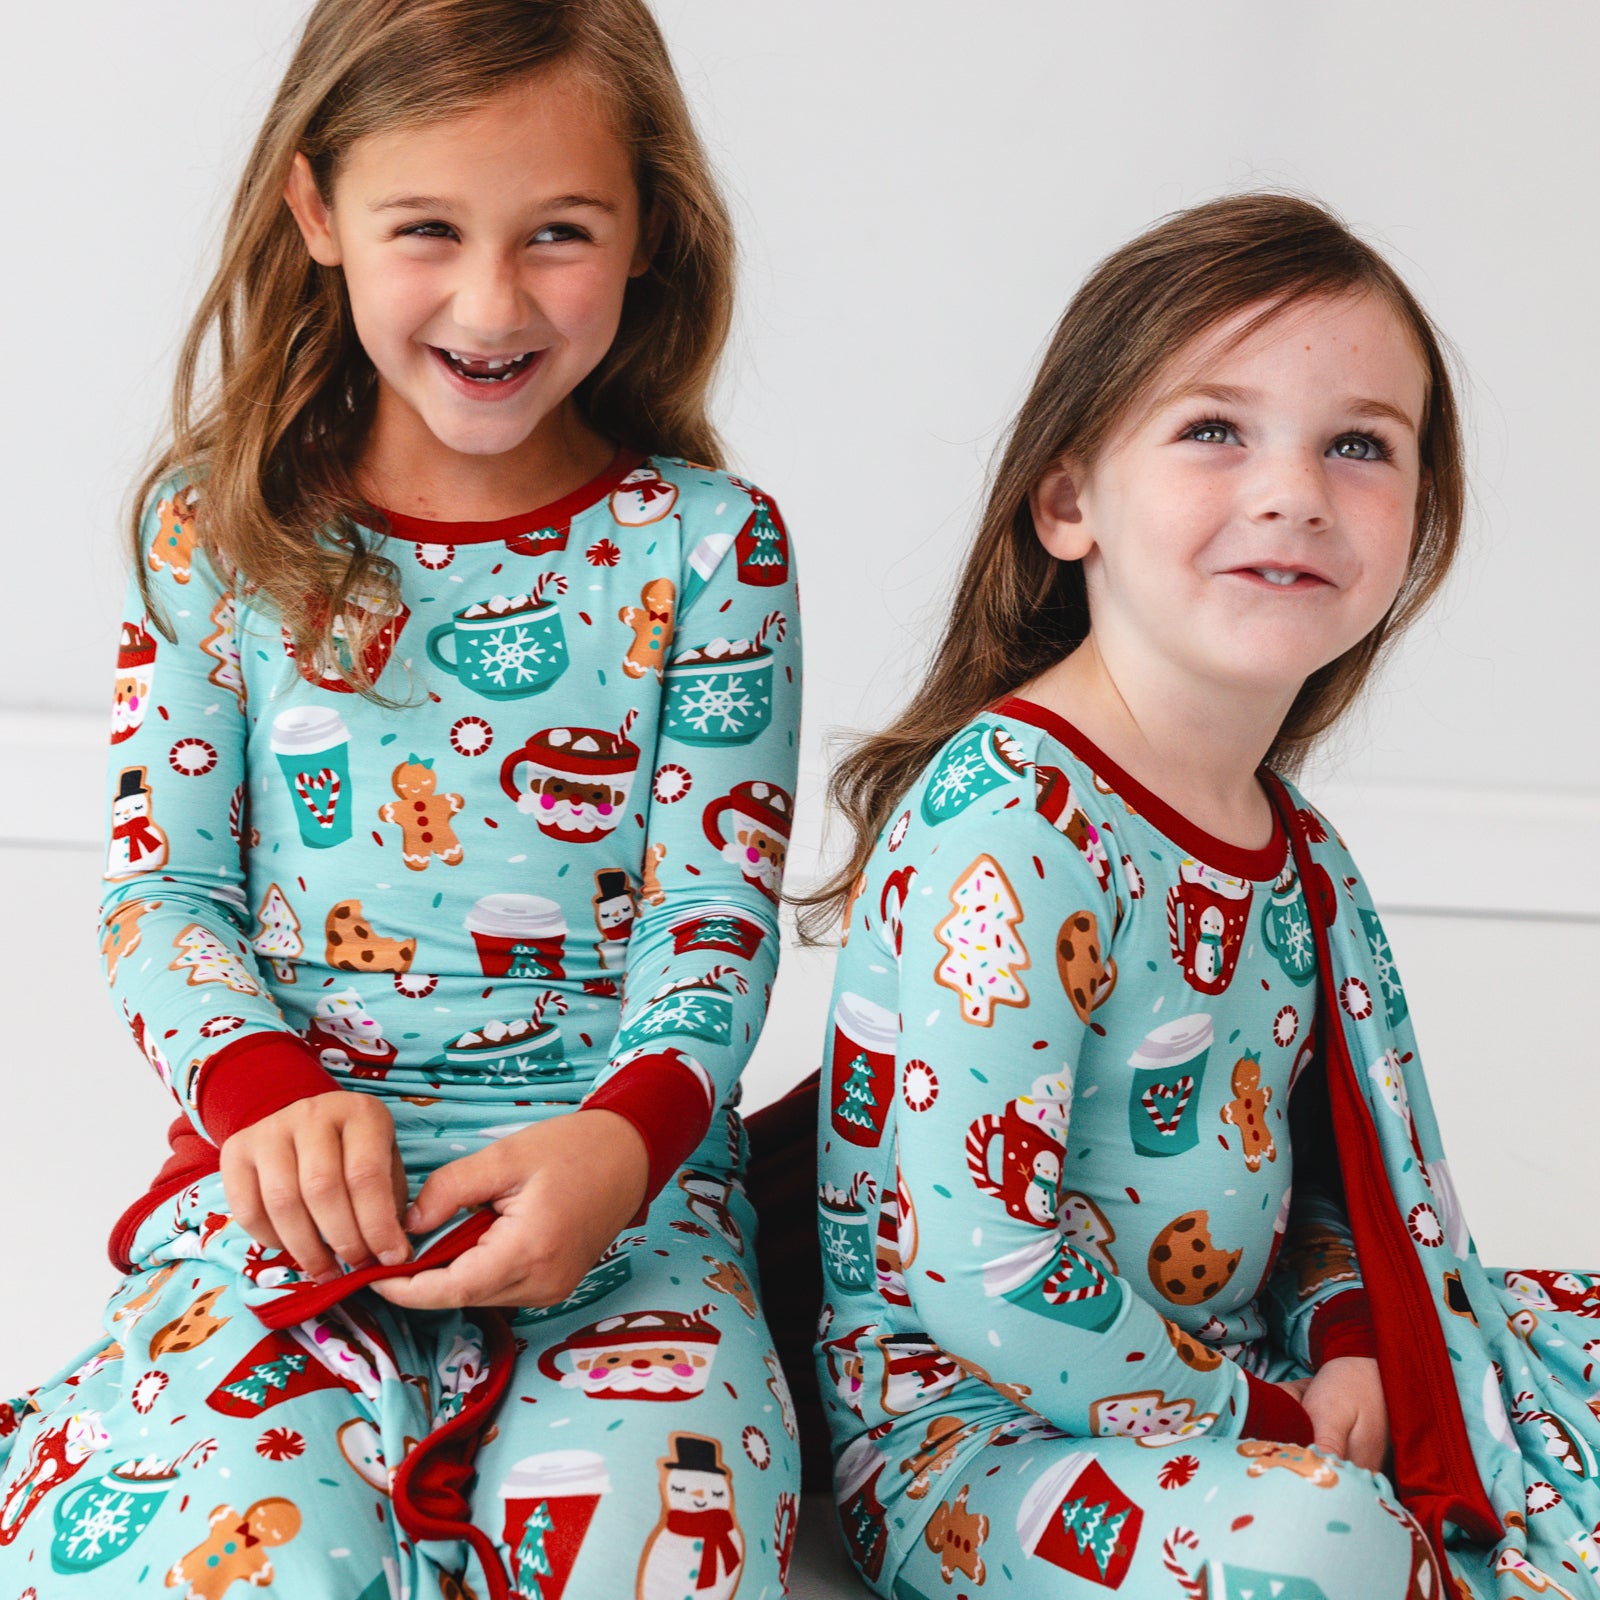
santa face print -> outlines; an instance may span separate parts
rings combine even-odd
[[[1086,470],[1050,475],[1035,494],[1035,522],[1053,555],[1083,561],[1094,634],[1107,662],[1156,661],[1197,689],[1222,686],[1281,698],[1367,635],[1388,610],[1407,570],[1420,488],[1419,433],[1425,402],[1425,374],[1414,340],[1388,305],[1370,294],[1293,306],[1241,338],[1239,333],[1266,308],[1253,304],[1181,350],[1155,384],[1154,403],[1125,422]]]
[[[773,836],[757,826],[741,824],[736,830],[734,845],[735,859],[746,879],[776,900],[780,890],[786,861],[787,840]]]
[[[314,259],[342,268],[358,336],[380,379],[371,453],[375,461],[406,460],[410,474],[426,478],[429,462],[448,468],[450,454],[495,455],[519,448],[542,426],[561,427],[566,398],[603,358],[615,335],[627,281],[647,267],[631,155],[613,132],[614,119],[579,70],[560,63],[477,109],[439,121],[375,133],[354,142],[334,180],[332,197],[319,196],[302,159],[287,195]]]

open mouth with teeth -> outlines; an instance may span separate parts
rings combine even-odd
[[[471,382],[489,385],[507,382],[521,375],[536,361],[540,351],[531,351],[512,356],[498,357],[475,357],[430,346],[438,358],[456,375]]]
[[[1316,574],[1301,569],[1268,567],[1262,566],[1234,569],[1237,575],[1259,580],[1275,588],[1284,589],[1307,589],[1325,587],[1326,581]]]

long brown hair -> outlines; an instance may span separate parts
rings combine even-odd
[[[1250,306],[1263,307],[1239,338],[1299,301],[1364,292],[1381,295],[1414,336],[1428,378],[1420,445],[1422,476],[1409,569],[1390,611],[1361,641],[1307,678],[1279,730],[1266,760],[1292,774],[1310,747],[1354,701],[1386,649],[1425,606],[1446,576],[1457,549],[1466,493],[1458,414],[1442,339],[1426,312],[1391,266],[1324,206],[1291,194],[1251,193],[1206,203],[1172,215],[1103,260],[1090,274],[1059,321],[1035,381],[1009,432],[945,627],[923,681],[887,730],[858,739],[833,772],[829,797],[855,833],[849,861],[814,893],[797,897],[804,935],[815,940],[842,911],[893,807],[945,741],[974,716],[1066,656],[1088,636],[1090,621],[1082,564],[1051,557],[1037,537],[1028,497],[1062,456],[1089,464],[1189,342]]]
[[[593,77],[633,155],[641,209],[656,238],[650,270],[629,282],[618,332],[607,355],[574,394],[593,429],[640,450],[721,465],[722,447],[708,416],[708,393],[730,326],[734,251],[731,227],[660,32],[643,0],[317,0],[244,169],[229,214],[219,262],[182,346],[173,392],[170,436],[138,487],[130,517],[134,554],[147,607],[164,633],[141,554],[141,519],[156,489],[179,469],[201,488],[177,506],[217,564],[271,604],[301,654],[340,663],[351,686],[379,702],[359,648],[336,649],[334,631],[353,596],[351,633],[398,581],[382,551],[383,518],[354,487],[353,470],[376,395],[376,373],[356,337],[342,271],[312,261],[282,196],[295,153],[305,152],[325,202],[347,151],[363,136],[460,115],[560,61],[572,60]],[[215,373],[203,387],[200,366],[215,336]]]

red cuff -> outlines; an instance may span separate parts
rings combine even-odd
[[[709,1083],[703,1071],[680,1051],[670,1048],[639,1056],[583,1100],[582,1109],[604,1109],[621,1115],[641,1134],[649,1156],[649,1177],[640,1216],[704,1137],[709,1127],[713,1108]]]
[[[1242,1437],[1310,1447],[1314,1441],[1314,1429],[1309,1417],[1302,1405],[1284,1389],[1246,1372],[1249,1396]]]
[[[210,1056],[202,1068],[196,1093],[196,1110],[201,1124],[219,1149],[228,1137],[297,1101],[340,1089],[340,1085],[321,1065],[315,1051],[298,1034],[270,1031],[252,1034],[227,1045]]]
[[[1329,1361],[1337,1357],[1354,1356],[1376,1358],[1377,1351],[1368,1298],[1365,1289],[1350,1289],[1331,1297],[1313,1311],[1309,1331],[1309,1351],[1313,1370],[1319,1370]]]

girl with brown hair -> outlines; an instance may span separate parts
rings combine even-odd
[[[308,1596],[725,1596],[782,1587],[795,1526],[796,1450],[787,1394],[751,1284],[737,1080],[760,1029],[778,954],[776,907],[790,822],[800,685],[794,581],[784,521],[769,495],[724,471],[706,397],[729,327],[733,246],[728,221],[657,28],[642,0],[317,0],[239,183],[220,257],[180,358],[170,440],[140,489],[118,670],[102,944],[114,997],[179,1109],[167,1164],[115,1228],[111,1253],[124,1273],[97,1344],[53,1381],[0,1411],[0,1588],[219,1596],[237,1580]]]
[[[1438,1138],[1400,984],[1377,913],[1335,831],[1285,780],[1445,578],[1457,546],[1465,490],[1456,410],[1439,336],[1393,268],[1319,205],[1253,193],[1174,215],[1100,263],[1068,306],[1010,435],[932,667],[902,716],[842,762],[833,794],[856,831],[851,860],[808,910],[845,919],[819,1113],[824,1303],[816,1362],[835,1453],[835,1486],[850,1553],[876,1591],[901,1600],[1006,1578],[1030,1595],[1437,1596],[1449,1570],[1461,1593],[1564,1592],[1560,1572],[1593,1562],[1599,1424],[1585,1402],[1593,1280],[1577,1274],[1488,1273],[1474,1254]]]

